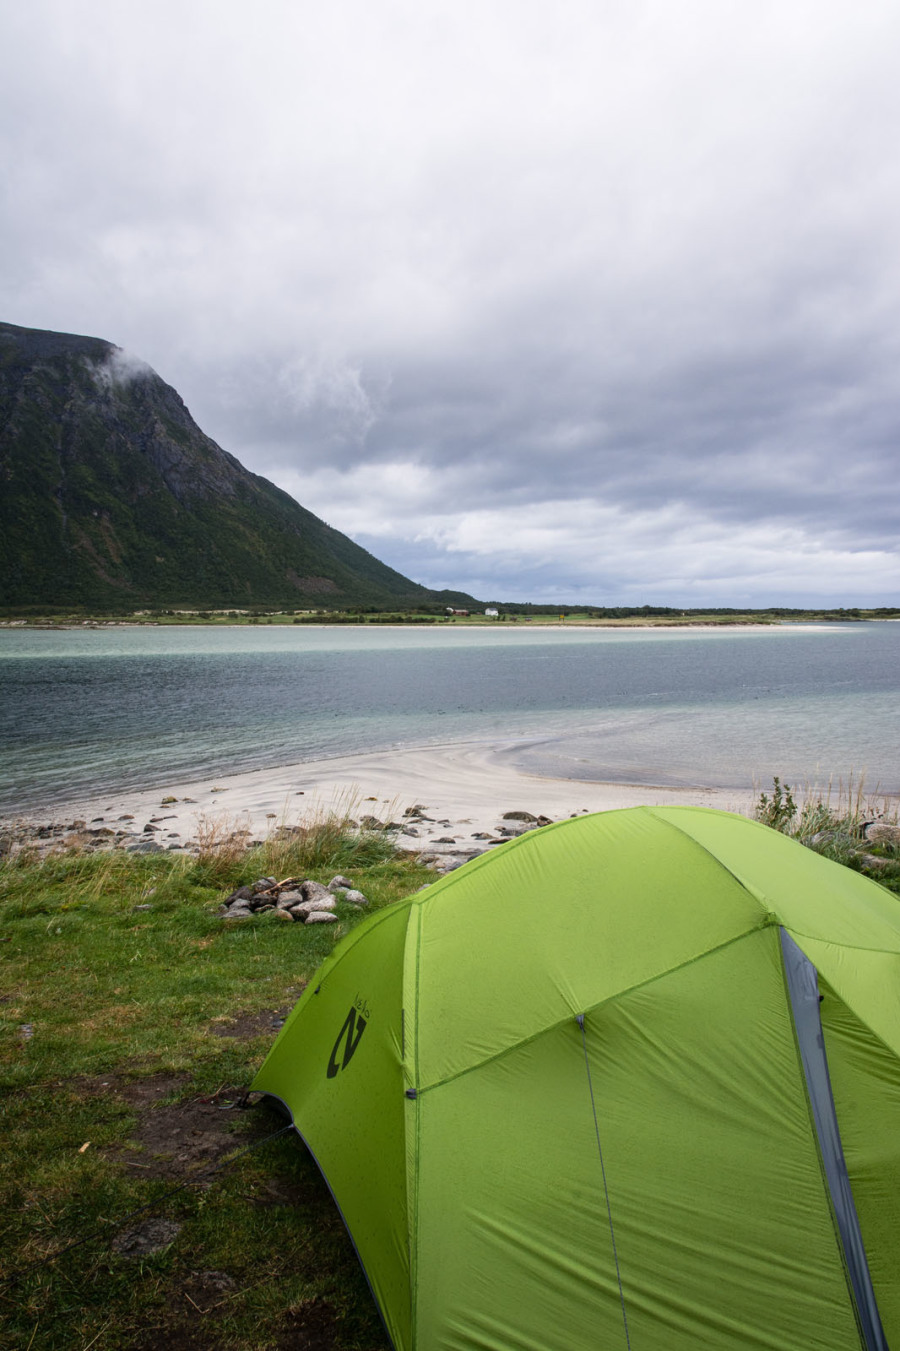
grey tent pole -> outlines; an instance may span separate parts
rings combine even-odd
[[[819,1007],[820,1001],[816,968],[782,926],[780,936],[787,984],[807,1088],[826,1178],[866,1351],[889,1351],[877,1304],[842,1145],[829,1074]]]

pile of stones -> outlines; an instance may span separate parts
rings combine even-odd
[[[341,875],[336,875],[326,886],[313,880],[290,877],[279,881],[274,877],[261,878],[249,886],[240,887],[225,899],[220,912],[222,920],[245,919],[265,911],[273,911],[284,920],[310,924],[335,922],[337,918],[335,911],[339,901],[357,907],[368,906],[368,901],[364,894],[353,888],[352,881]]]

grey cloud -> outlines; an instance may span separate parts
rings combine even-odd
[[[767,0],[751,12],[705,0],[596,5],[566,0],[558,6],[385,3],[344,0],[326,9],[276,0],[254,19],[234,0],[132,7],[39,0],[4,16],[0,61],[0,147],[5,159],[0,296],[9,321],[101,335],[140,355],[179,389],[201,426],[256,471],[275,477],[315,510],[412,576],[491,594],[707,599],[766,602],[775,587],[801,601],[816,586],[895,599],[900,491],[896,485],[900,172],[896,159],[900,93],[893,69],[900,19],[892,4],[853,7],[848,0]],[[611,532],[609,550],[591,550],[591,530]]]

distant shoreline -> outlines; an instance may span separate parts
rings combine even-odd
[[[296,626],[291,622],[253,624],[206,621],[168,622],[153,620],[91,620],[61,623],[0,620],[0,628],[30,631],[82,631],[86,629],[144,628],[183,629],[203,628],[221,630],[255,627],[290,628],[343,631],[348,629],[401,631],[414,628],[436,631],[445,629],[514,632],[522,629],[564,631],[575,629],[596,629],[608,631],[620,631],[624,629],[642,629],[660,631],[678,631],[689,629],[708,632],[729,629],[790,630],[799,628],[830,627],[843,621],[814,620],[804,621],[731,621],[713,622],[691,621],[575,621],[555,622],[524,619],[514,623],[463,623],[453,626],[437,623],[420,622],[355,624],[351,623],[305,622]],[[892,621],[862,621],[848,620],[847,623]]]

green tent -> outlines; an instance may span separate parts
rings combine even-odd
[[[338,945],[285,1024],[253,1086],[284,1101],[336,1198],[397,1351],[695,1351],[699,1348],[832,1351],[900,1345],[900,905],[880,886],[745,818],[696,808],[640,808],[582,817],[526,834],[368,919]]]

